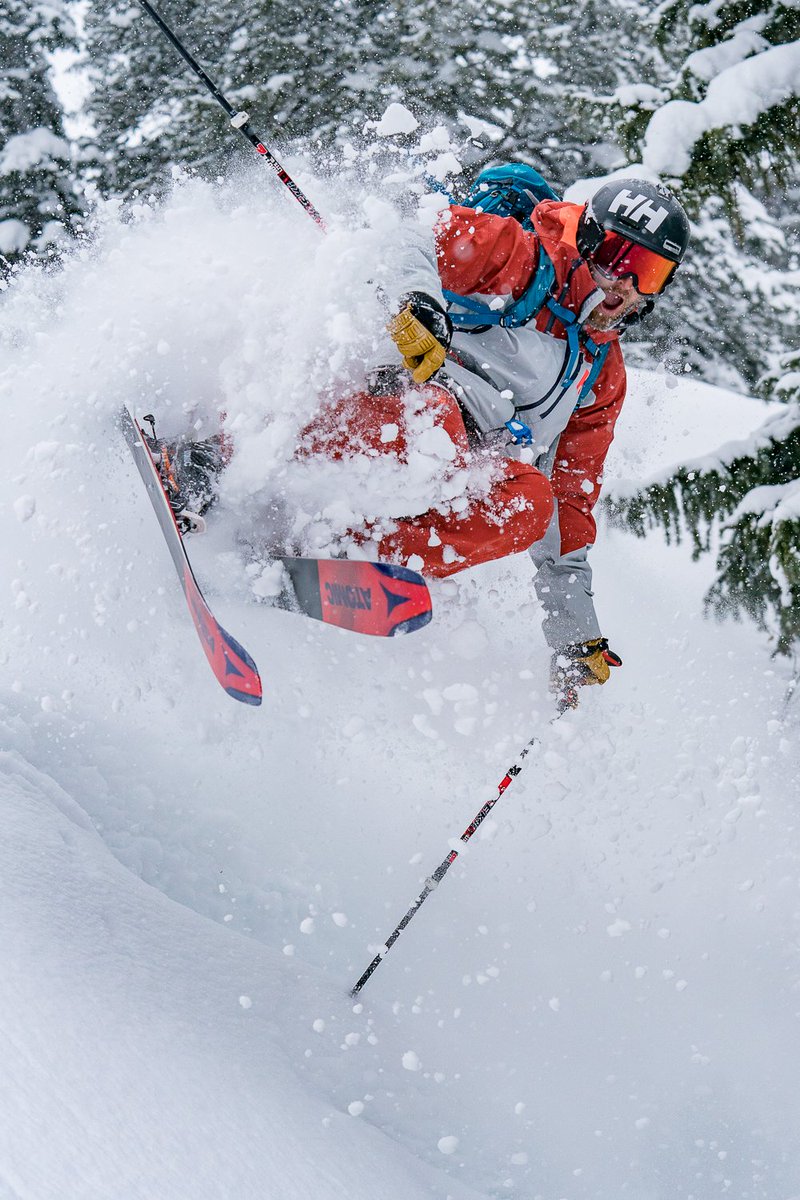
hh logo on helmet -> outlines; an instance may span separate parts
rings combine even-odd
[[[615,196],[608,209],[609,213],[616,213],[622,210],[623,215],[630,221],[640,226],[647,217],[646,227],[650,233],[655,233],[668,215],[668,209],[664,207],[654,207],[651,201],[645,196],[641,194],[633,195],[628,189],[623,189]]]

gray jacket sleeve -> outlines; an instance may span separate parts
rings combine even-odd
[[[439,276],[434,233],[417,225],[408,224],[385,240],[380,261],[377,265],[374,281],[384,294],[392,311],[396,309],[401,296],[414,291],[422,292],[431,297],[442,307],[446,307]]]
[[[561,555],[557,501],[555,511],[545,536],[531,547],[530,554],[537,568],[535,588],[545,613],[542,627],[548,644],[555,650],[600,637],[601,633],[594,607],[592,587],[592,571],[588,561],[588,546]]]

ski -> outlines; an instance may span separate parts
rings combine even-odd
[[[238,701],[252,705],[260,705],[262,700],[262,685],[256,664],[247,652],[219,623],[207,604],[197,583],[180,533],[154,461],[140,426],[124,406],[119,413],[119,424],[149,496],[180,581],[194,625],[209,664],[217,680],[229,696]]]
[[[334,626],[368,636],[391,637],[420,630],[432,620],[431,597],[425,580],[416,572],[404,567],[367,561],[282,556],[281,560],[291,586],[276,606]],[[205,600],[193,572],[184,543],[141,426],[124,406],[119,413],[119,424],[144,483],[170,553],[203,649],[218,682],[233,699],[256,705],[261,703],[262,689],[257,667],[247,651],[218,623]]]
[[[285,557],[281,560],[290,578],[294,594],[285,605],[291,610],[294,606],[308,617],[365,635],[387,637],[413,632],[426,626],[432,618],[431,597],[424,579],[409,568],[366,561]]]

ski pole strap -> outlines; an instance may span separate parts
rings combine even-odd
[[[141,6],[148,14],[227,114],[233,127],[241,132],[275,172],[279,179],[323,231],[327,230],[324,219],[277,159],[268,149],[250,127],[248,115],[237,110],[224,95],[158,12],[148,0],[138,0]]]

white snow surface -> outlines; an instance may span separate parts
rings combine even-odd
[[[254,174],[229,191],[182,185],[163,211],[102,209],[97,236],[59,276],[31,269],[0,300],[0,377],[6,459],[0,490],[4,579],[0,603],[0,768],[3,979],[0,1022],[5,1079],[0,1126],[0,1195],[35,1200],[403,1199],[523,1196],[527,1200],[787,1200],[798,1195],[797,713],[782,706],[789,672],[750,625],[714,625],[701,615],[712,566],[662,542],[603,530],[594,555],[600,616],[625,666],[554,726],[530,562],[524,555],[434,586],[435,622],[398,642],[361,639],[255,603],[235,536],[266,519],[258,504],[290,474],[286,448],[315,407],[317,390],[358,367],[357,333],[374,307],[342,284],[372,250],[368,233],[321,236],[299,209]],[[112,421],[121,400],[160,416],[164,431],[213,428],[223,406],[239,445],[213,532],[190,546],[199,578],[221,618],[259,662],[266,692],[260,710],[230,702],[208,672],[146,496]],[[763,406],[701,385],[637,371],[613,455],[615,477],[652,472],[760,425]],[[353,1004],[346,992],[534,732],[543,743]],[[336,188],[304,178],[320,209],[336,212]]]
[[[778,402],[765,403],[706,383],[689,375],[681,378],[669,373],[644,371],[633,368],[629,370],[629,393],[636,401],[626,403],[623,422],[629,436],[618,437],[612,445],[607,461],[605,494],[632,494],[648,484],[668,480],[682,464],[697,470],[709,469],[767,445],[771,430],[777,440],[786,436],[797,421],[794,408]]]

